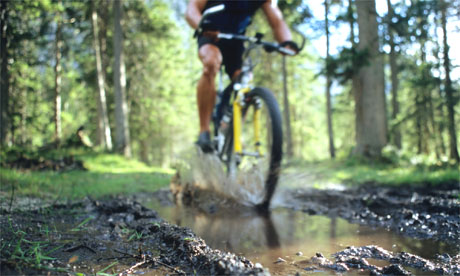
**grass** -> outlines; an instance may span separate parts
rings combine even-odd
[[[56,260],[48,255],[64,246],[62,245],[47,251],[43,250],[49,246],[49,241],[33,241],[26,239],[27,233],[21,230],[15,230],[10,219],[8,219],[9,227],[4,231],[5,239],[0,240],[0,246],[2,255],[5,259],[1,260],[10,264],[14,264],[18,267],[19,271],[26,267],[30,267],[41,270],[70,273],[67,268],[55,267],[51,267],[43,264],[44,261]],[[13,235],[12,239],[5,238],[11,235]]]
[[[375,183],[385,185],[397,186],[404,185],[416,185],[427,184],[436,185],[460,180],[460,172],[458,167],[452,166],[436,167],[425,165],[398,165],[392,164],[363,162],[351,159],[344,160],[332,160],[310,163],[299,161],[291,162],[283,172],[307,171],[319,188],[325,183],[341,183],[349,185],[361,185],[369,183]]]
[[[82,160],[88,171],[55,172],[51,171],[36,172],[12,170],[0,167],[1,182],[0,193],[9,194],[14,189],[15,196],[23,195],[36,197],[56,199],[80,199],[88,195],[94,198],[102,197],[106,195],[121,194],[125,195],[144,192],[152,192],[168,186],[174,170],[148,166],[136,160],[130,160],[118,155],[80,151],[66,152],[46,151],[47,158],[56,158],[63,154],[71,154]],[[343,160],[328,160],[319,162],[291,161],[282,173],[299,172],[308,173],[315,187],[321,188],[324,183],[344,183],[350,185],[360,185],[372,182],[385,185],[416,185],[429,183],[433,185],[460,180],[459,166],[440,166],[421,163],[415,164],[401,163],[397,165],[388,163],[368,162],[356,159],[345,159]],[[32,156],[37,153],[26,153]]]
[[[0,168],[1,182],[0,191],[5,193],[10,192],[14,185],[15,195],[22,196],[28,196],[44,198],[75,199],[80,199],[88,195],[95,198],[107,195],[120,194],[132,194],[142,192],[151,192],[169,185],[173,170],[147,166],[143,163],[133,160],[129,160],[119,155],[90,153],[81,152],[76,154],[76,158],[82,160],[87,171],[71,171],[65,172],[43,171],[23,171],[4,168]]]

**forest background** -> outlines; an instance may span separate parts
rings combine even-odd
[[[201,69],[197,54],[197,45],[183,16],[188,1],[144,0],[115,1],[99,0],[65,1],[61,0],[21,1],[1,0],[1,109],[0,140],[3,150],[22,148],[64,147],[82,125],[94,149],[122,154],[150,165],[170,167],[192,148],[198,129],[195,88]],[[354,156],[371,160],[415,165],[422,163],[440,167],[458,164],[460,58],[455,47],[460,41],[460,1],[434,0],[322,1],[280,0],[278,4],[288,24],[308,36],[306,49],[296,57],[287,58],[274,54],[263,54],[255,73],[255,84],[270,88],[276,96],[283,112],[286,161],[299,160],[313,161]],[[261,31],[269,41],[272,36],[263,14],[258,13],[248,31],[250,35]]]

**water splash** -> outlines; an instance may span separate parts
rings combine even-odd
[[[264,173],[261,165],[252,166],[231,174],[227,173],[225,166],[215,154],[204,154],[197,148],[197,153],[189,156],[188,166],[180,170],[181,181],[188,184],[190,189],[194,189],[209,190],[224,197],[229,197],[241,204],[248,206],[252,206],[262,202],[264,195]]]

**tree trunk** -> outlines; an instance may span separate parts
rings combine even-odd
[[[393,122],[396,122],[399,112],[399,104],[398,95],[399,83],[398,74],[399,72],[397,64],[397,53],[395,48],[394,35],[394,31],[392,25],[392,19],[394,15],[394,11],[390,0],[387,0],[388,12],[388,29],[390,49],[390,53],[389,57],[390,61],[391,77],[391,84],[392,106],[392,117]],[[398,149],[402,148],[401,134],[399,124],[393,126],[391,131],[392,133],[392,139],[394,144]]]
[[[424,86],[420,87],[419,91],[416,91],[416,93],[420,93],[420,99],[418,107],[418,111],[417,113],[420,119],[422,130],[422,135],[420,138],[422,142],[422,153],[427,154],[430,152],[429,145],[430,137],[430,133],[428,129],[428,114],[429,112],[427,108],[428,98],[427,96],[428,92],[428,87],[424,85]],[[423,35],[420,39],[420,45],[421,61],[423,65],[426,64],[426,46],[425,48],[426,41]],[[427,72],[426,68],[422,68],[422,80],[427,80],[429,77],[429,72]],[[422,32],[424,28],[423,25],[421,28]]]
[[[287,155],[290,159],[293,155],[293,148],[292,139],[291,124],[289,106],[288,94],[287,79],[286,58],[287,57],[283,56],[282,59],[283,82],[283,92],[284,118],[286,129],[287,151]]]
[[[107,27],[109,19],[109,0],[101,0],[100,4],[99,15],[100,20],[99,21],[100,25],[99,32],[99,38],[101,50],[102,69],[105,81],[106,80],[108,79],[107,69],[109,66],[109,59],[107,56]],[[105,90],[106,92],[110,91],[110,90],[106,81],[105,84]]]
[[[421,102],[419,93],[415,92],[415,109],[416,107],[415,116],[416,129],[417,143],[417,154],[422,154],[423,150],[423,133],[422,128],[421,109]]]
[[[325,21],[326,43],[326,100],[327,122],[328,129],[329,145],[330,158],[335,159],[335,151],[334,138],[332,120],[331,95],[330,91],[332,83],[330,75],[329,66],[329,62],[330,56],[329,52],[330,48],[329,41],[329,23],[328,19],[329,7],[328,0],[325,0],[324,4],[325,6]]]
[[[54,97],[55,105],[54,119],[55,127],[55,140],[58,146],[62,139],[61,116],[61,69],[62,71],[61,62],[61,53],[62,43],[61,34],[62,24],[61,13],[58,14],[55,36],[55,69],[54,67],[55,74],[55,99]],[[61,2],[58,3],[61,4]]]
[[[443,49],[444,59],[445,81],[445,88],[446,100],[448,115],[448,122],[449,144],[449,157],[457,162],[457,164],[460,163],[460,159],[457,146],[457,141],[456,132],[454,104],[453,91],[452,84],[450,76],[450,66],[449,51],[449,47],[447,39],[447,21],[446,17],[447,3],[443,0],[442,0],[441,19],[443,34]]]
[[[424,126],[424,136],[423,134],[424,146],[423,151],[426,155],[430,153],[430,140],[434,141],[434,148],[436,156],[439,160],[440,157],[439,148],[436,142],[436,135],[434,118],[434,114],[432,100],[432,89],[426,86],[423,86],[420,91],[423,93],[423,103],[420,112],[422,115]],[[421,40],[421,52],[422,64],[427,64],[426,55],[426,42],[423,37]],[[425,81],[426,80],[430,79],[430,75],[431,73],[428,68],[423,68],[422,77]]]
[[[9,114],[8,110],[9,102],[9,85],[8,62],[8,57],[7,46],[8,42],[7,31],[8,24],[7,26],[8,11],[7,7],[8,1],[6,0],[1,0],[0,3],[0,53],[1,57],[0,90],[0,145],[1,147],[5,146],[6,142],[6,137],[8,132]]]
[[[376,17],[375,0],[357,0],[356,4],[358,16],[359,38],[358,50],[362,51],[367,50],[368,54],[369,64],[364,66],[359,69],[358,74],[360,90],[355,97],[356,101],[355,106],[358,114],[357,119],[358,129],[355,152],[358,156],[365,156],[373,158],[377,158],[381,156],[381,151],[387,142],[387,132],[385,108],[384,79],[383,63],[381,54],[379,50],[378,24]]]
[[[93,45],[96,56],[96,63],[98,86],[97,100],[98,104],[98,131],[99,135],[98,144],[103,144],[107,150],[112,150],[112,146],[111,133],[108,116],[106,99],[105,82],[105,77],[102,68],[101,50],[100,46],[98,24],[98,15],[93,4],[92,16],[93,34],[94,34],[93,41]]]
[[[441,155],[446,155],[446,151],[447,152],[443,134],[445,130],[445,124],[444,120],[445,116],[444,109],[444,104],[439,104],[438,108],[437,106],[438,114],[437,112],[438,115],[441,119],[437,125],[437,129],[438,131],[437,135],[439,140],[439,144],[441,149]],[[441,87],[438,87],[438,92],[440,96],[441,100],[444,100],[442,99],[443,97]]]
[[[441,118],[435,121],[435,126],[437,142],[440,148],[440,155],[446,155],[446,149],[443,135],[445,128],[444,118],[446,118],[444,113],[444,109],[442,88],[440,84],[438,84],[436,89],[438,93],[440,101],[440,105],[437,100],[434,102],[434,106],[435,118]],[[442,74],[442,60],[439,54],[441,48],[439,40],[435,40],[435,47],[436,51],[434,51],[434,55],[437,61],[438,74],[441,76]],[[435,16],[435,30],[440,29],[440,14],[437,12]],[[436,34],[438,38],[437,31]]]
[[[143,138],[145,139],[141,139],[139,147],[140,151],[139,152],[140,159],[143,163],[148,164],[150,164],[149,155],[149,145],[150,139],[147,139]]]
[[[113,0],[114,18],[114,68],[115,100],[116,104],[115,107],[116,129],[116,150],[126,156],[131,157],[130,139],[128,119],[128,109],[125,92],[126,88],[126,74],[123,56],[123,36],[121,23],[122,17],[122,0]]]
[[[427,96],[428,102],[429,117],[430,127],[430,132],[433,138],[435,153],[438,160],[440,159],[441,155],[441,146],[439,145],[437,137],[436,138],[437,132],[437,127],[435,121],[434,112],[433,101],[432,92],[431,88],[428,92]]]
[[[27,110],[27,90],[23,88],[18,91],[19,100],[18,98],[18,105],[15,109],[17,117],[19,117],[18,135],[18,139],[16,139],[16,141],[19,145],[24,146],[25,146],[27,139],[27,130],[26,126]]]
[[[362,94],[361,84],[358,77],[358,71],[357,65],[353,63],[352,66],[353,66],[352,87],[352,92],[355,103],[355,141],[361,140],[360,136],[362,132],[361,128],[362,114],[361,107],[362,109],[361,98],[361,92]],[[350,26],[350,40],[353,49],[357,49],[357,45],[354,31],[355,21],[353,17],[353,0],[349,0],[348,5],[348,10],[347,14],[348,22]]]

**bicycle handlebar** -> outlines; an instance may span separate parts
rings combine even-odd
[[[266,51],[277,51],[284,54],[292,56],[296,55],[296,52],[287,48],[281,46],[279,43],[269,42],[261,40],[259,36],[252,37],[236,34],[222,33],[218,33],[217,38],[220,39],[226,39],[230,40],[233,39],[245,41],[248,41],[255,44],[263,46]],[[299,48],[299,52],[301,51],[303,47]],[[302,47],[304,44],[303,42]]]

